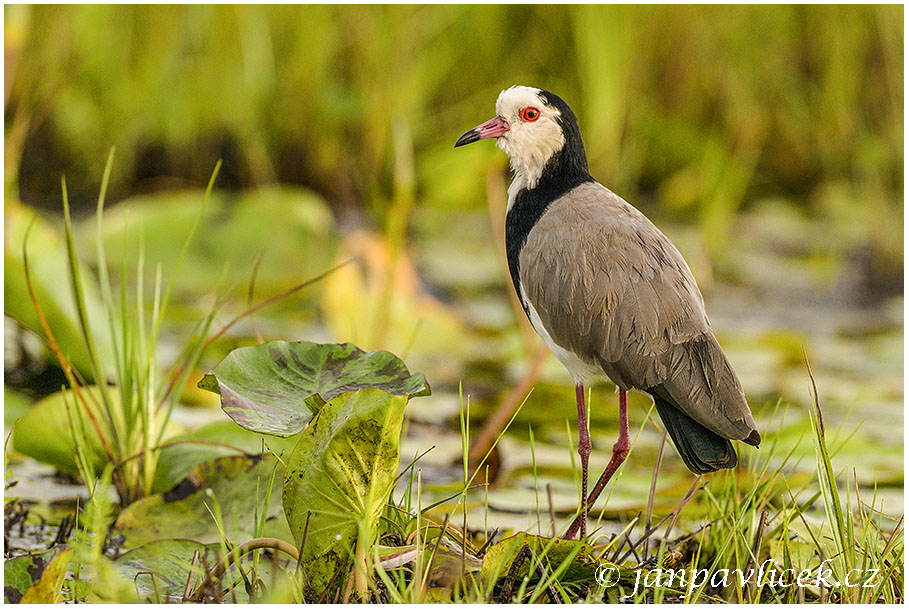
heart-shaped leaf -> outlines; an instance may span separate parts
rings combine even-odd
[[[31,406],[28,411],[15,423],[13,437],[13,447],[18,451],[39,461],[53,466],[60,471],[74,475],[80,474],[76,462],[76,450],[67,412],[67,400],[81,408],[83,407],[71,391],[69,397],[63,390],[48,396]],[[89,450],[89,456],[94,465],[95,471],[100,472],[109,461],[97,432],[86,417],[85,437]],[[100,407],[100,391],[95,385],[81,389],[89,395],[88,407],[96,420],[103,423],[104,415]],[[157,416],[159,426],[165,424],[165,413],[160,410]],[[119,392],[113,390],[110,395],[119,409]],[[165,432],[165,437],[170,437],[175,426],[170,422]]]
[[[306,572],[309,589],[320,594],[332,580],[343,585],[355,556],[360,564],[356,573],[365,578],[365,558],[376,536],[377,524],[393,486],[398,467],[400,437],[407,396],[391,395],[378,389],[363,389],[354,393],[346,393],[330,401],[314,418],[303,434],[287,465],[284,481],[283,503],[291,531],[298,547],[307,529],[301,564]]]
[[[337,396],[363,388],[377,388],[388,394],[406,397],[429,395],[430,389],[422,374],[410,374],[403,362],[393,354],[386,351],[365,352],[351,344],[319,344],[307,342],[272,341],[262,345],[236,349],[198,383],[200,388],[219,393],[223,410],[238,424],[253,431],[281,436],[289,436],[300,432],[325,403]]]

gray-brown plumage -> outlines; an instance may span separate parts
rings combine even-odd
[[[589,173],[581,135],[574,114],[561,98],[547,91],[526,87],[513,87],[501,93],[496,103],[497,117],[462,135],[455,146],[495,137],[499,147],[508,154],[515,177],[510,187],[506,225],[506,248],[510,273],[524,309],[534,328],[575,379],[578,410],[582,480],[581,513],[569,528],[566,537],[585,532],[587,510],[627,456],[629,448],[625,393],[632,388],[648,392],[682,459],[693,472],[701,474],[736,466],[737,458],[731,439],[757,446],[761,441],[740,384],[712,332],[696,282],[678,250],[642,213],[594,180]],[[588,458],[591,450],[584,393],[586,379],[606,375],[619,387],[619,437],[606,470],[587,498]]]
[[[588,181],[549,204],[530,232],[519,257],[520,279],[524,294],[554,342],[587,363],[598,366],[622,389],[636,388],[651,394],[658,402],[658,410],[688,466],[699,473],[735,466],[735,454],[727,439],[742,440],[757,445],[759,437],[741,386],[713,335],[696,282],[678,250],[643,214],[600,184]],[[723,444],[727,449],[700,458],[677,437],[695,429],[692,423],[700,424],[718,438],[698,437],[699,445]],[[673,408],[680,410],[682,417],[672,415]]]

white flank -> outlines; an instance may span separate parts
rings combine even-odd
[[[563,348],[555,342],[545,327],[538,313],[526,296],[522,285],[520,291],[520,298],[527,308],[531,324],[547,346],[573,377],[575,384],[583,383],[592,378],[603,378],[605,375],[602,369],[594,364],[586,362],[573,353]]]

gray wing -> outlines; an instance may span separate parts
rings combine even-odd
[[[712,332],[696,282],[678,250],[643,214],[601,185],[588,182],[552,203],[530,232],[520,255],[520,277],[522,288],[554,341],[592,364],[598,364],[614,382],[626,390],[632,387],[667,396],[686,414],[722,437],[739,440],[749,438],[756,428],[740,384]]]

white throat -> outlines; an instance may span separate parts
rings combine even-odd
[[[532,189],[538,184],[547,163],[565,144],[565,139],[560,122],[560,113],[558,109],[548,104],[540,89],[522,86],[515,86],[501,92],[496,103],[497,115],[503,118],[509,126],[509,130],[497,139],[497,146],[509,156],[510,165],[514,173],[514,179],[509,190],[509,209],[514,198],[521,189]],[[540,111],[539,119],[532,122],[526,122],[520,118],[521,108],[534,107]]]

